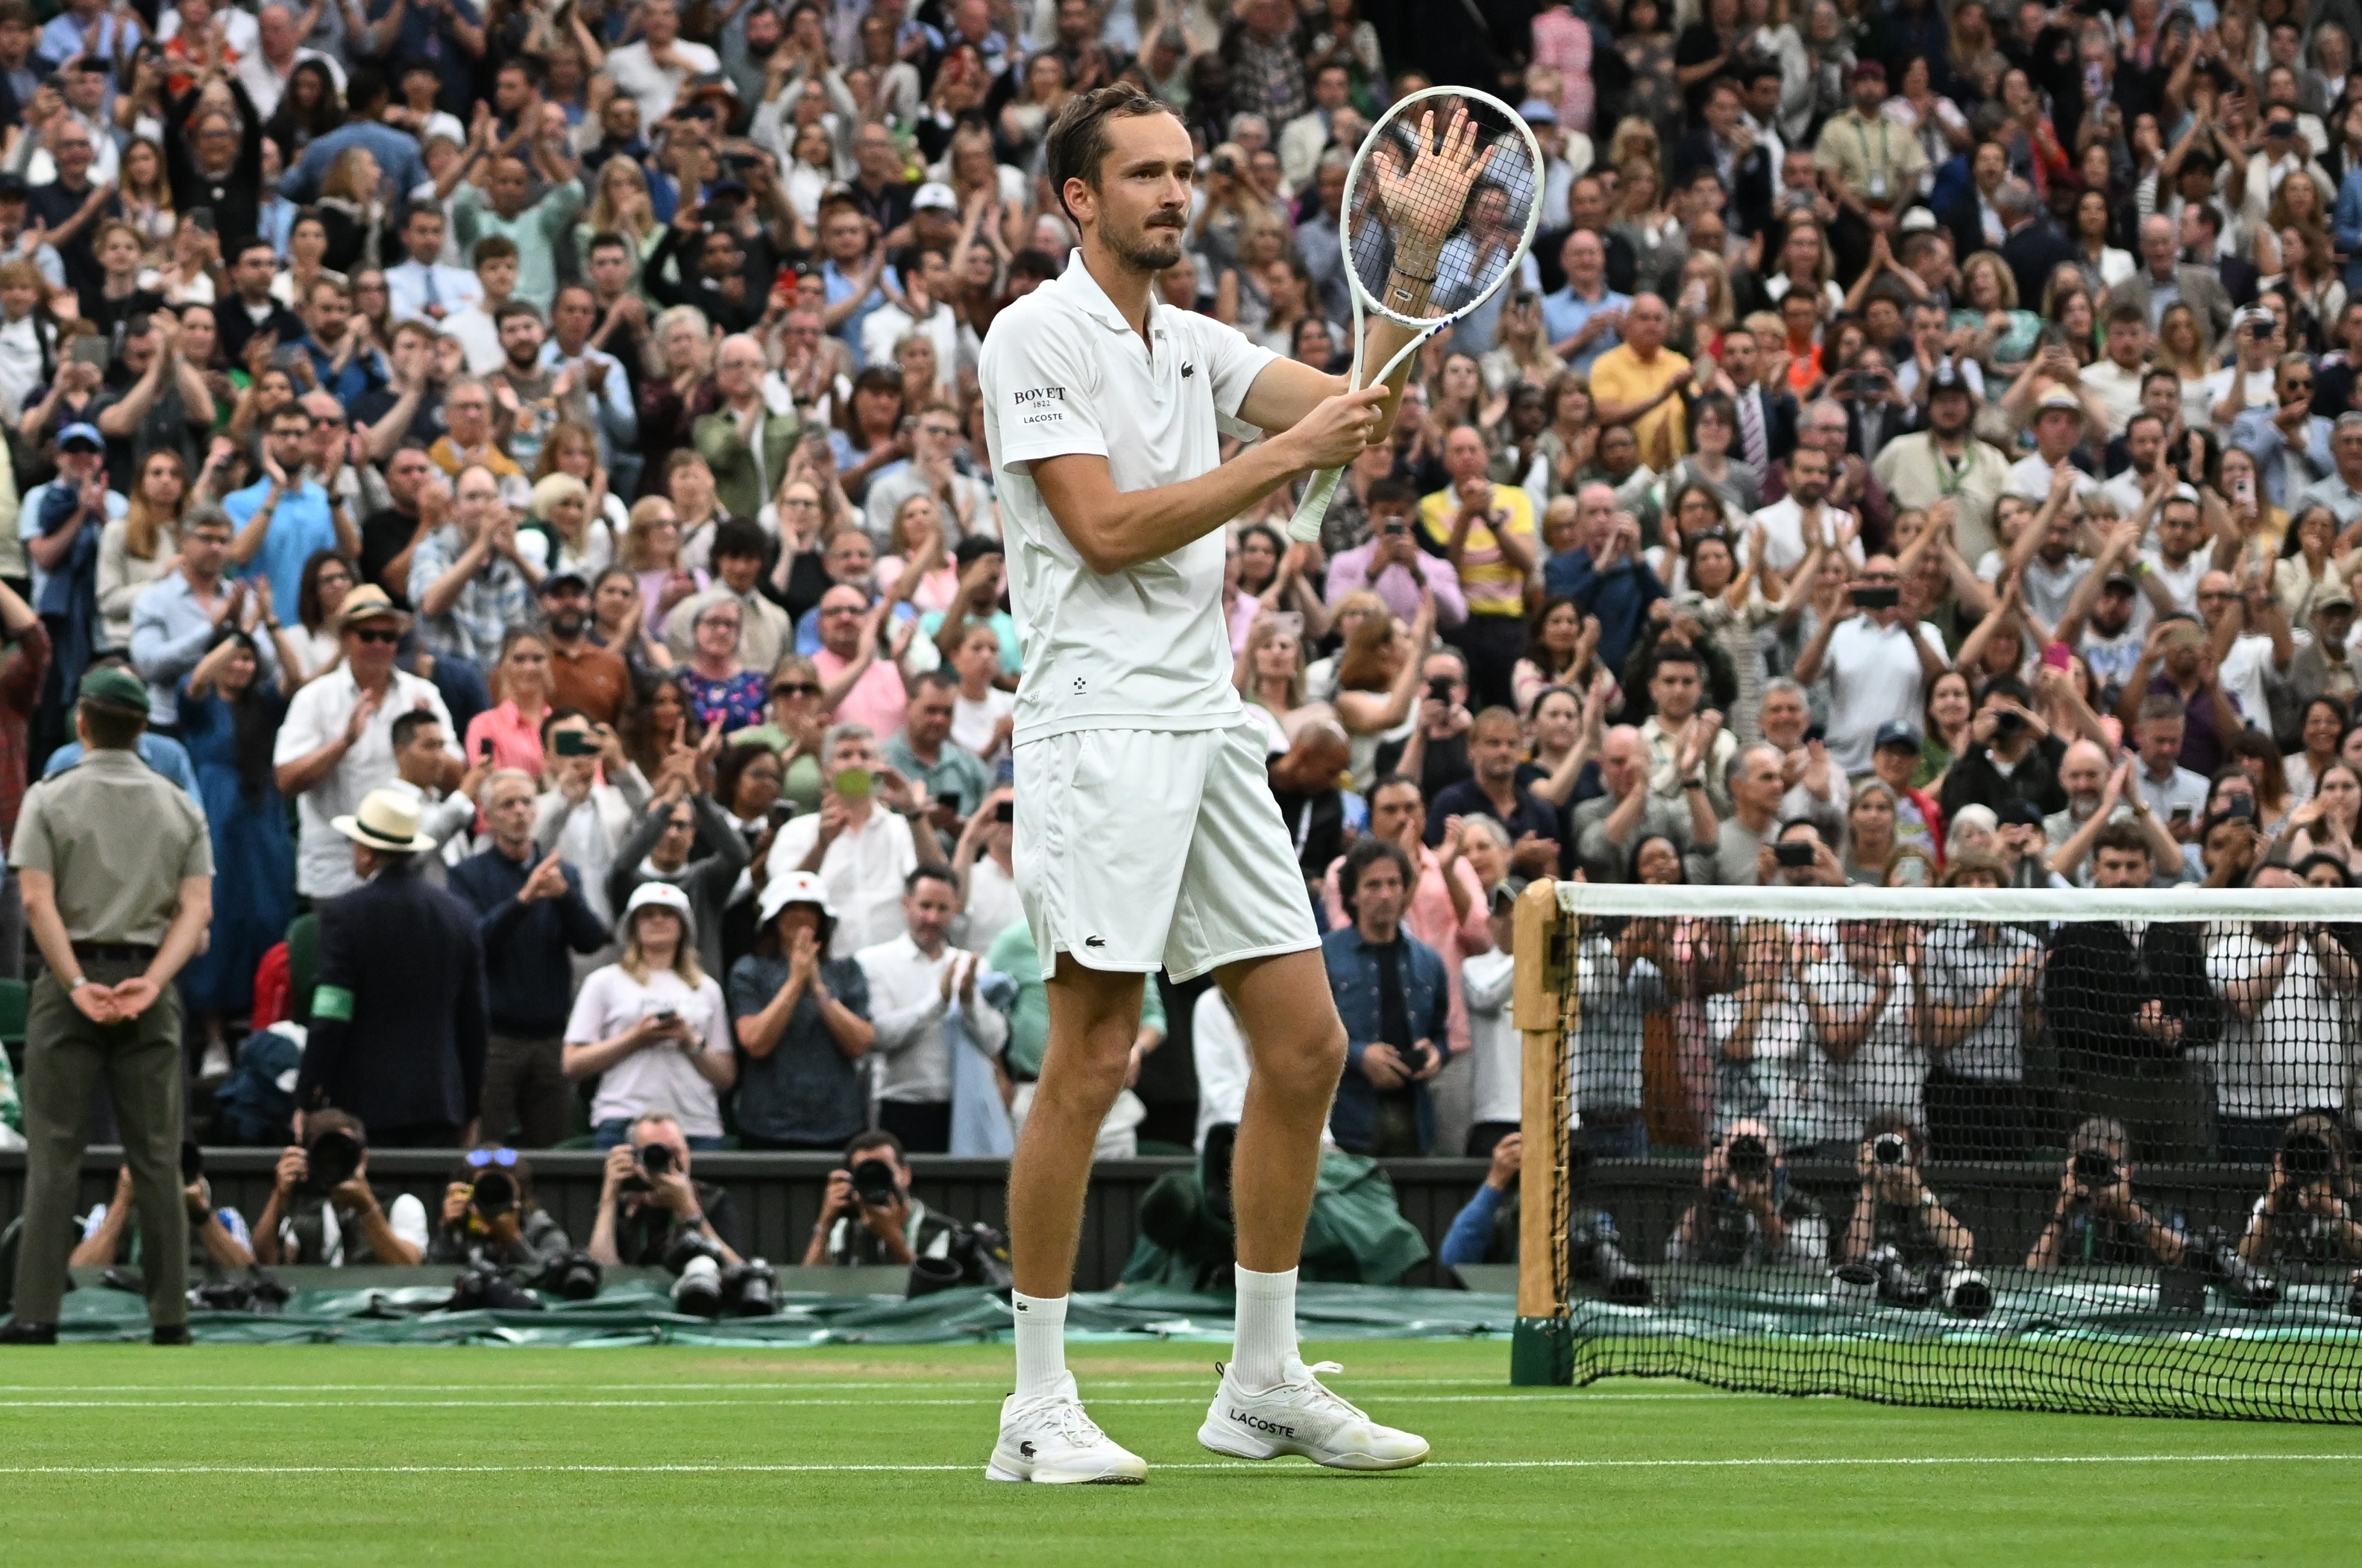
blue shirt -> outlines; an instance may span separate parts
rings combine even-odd
[[[285,171],[279,188],[281,195],[301,203],[316,198],[321,182],[338,156],[350,146],[367,147],[384,173],[392,176],[396,192],[411,192],[429,178],[414,137],[376,121],[351,121],[311,141],[294,167]]]
[[[23,494],[18,513],[17,533],[20,540],[28,542],[43,537],[39,522],[45,499],[53,482],[37,486]],[[31,586],[28,602],[38,607],[50,574],[33,561],[29,548],[26,554]],[[122,518],[127,513],[127,500],[122,494],[109,489],[105,503],[108,521]]]
[[[208,651],[217,628],[210,613],[196,598],[186,577],[177,570],[149,586],[134,601],[130,645],[132,663],[149,687],[151,724],[177,724],[179,686]],[[280,674],[273,639],[259,634],[254,639],[259,656],[259,678],[277,680]]]
[[[268,576],[270,585],[275,616],[284,622],[297,621],[303,568],[315,552],[337,548],[337,539],[327,494],[319,484],[306,479],[292,492],[281,497],[274,510],[261,546],[241,575]],[[221,509],[241,530],[260,508],[271,483],[267,478],[225,498]]]
[[[160,774],[176,784],[202,806],[203,803],[193,766],[186,750],[178,740],[150,732],[142,732],[137,747],[142,761]],[[43,778],[54,776],[82,761],[83,748],[78,740],[69,742],[50,754],[43,772]]]
[[[873,285],[867,296],[840,323],[834,334],[851,349],[856,369],[866,365],[861,345],[861,329],[868,313],[887,303],[886,297],[880,289]],[[833,258],[823,260],[822,269],[826,304],[834,305],[853,296],[856,281],[840,271]],[[894,275],[889,267],[881,275],[881,280]]]
[[[2258,474],[2264,499],[2272,507],[2290,508],[2290,497],[2285,456],[2290,446],[2275,418],[2278,409],[2250,406],[2242,410],[2233,422],[2230,444],[2246,450],[2252,456]],[[2312,474],[2302,488],[2336,471],[2330,444],[2334,422],[2327,417],[2312,413],[2306,422],[2305,441],[2298,455],[2312,466]]]
[[[1572,284],[1541,299],[1542,317],[1546,339],[1554,345],[1578,332],[1593,315],[1607,310],[1628,310],[1632,302],[1630,297],[1607,289],[1597,302],[1585,301],[1575,294]],[[1611,329],[1602,331],[1587,346],[1566,360],[1570,367],[1587,370],[1598,356],[1620,344],[1620,334]]]
[[[1549,557],[1543,569],[1547,594],[1573,598],[1584,613],[1597,616],[1602,628],[1598,652],[1610,669],[1621,670],[1638,636],[1650,604],[1669,595],[1651,569],[1636,556],[1628,555],[1614,564],[1604,575],[1594,568],[1589,551],[1582,548]]]
[[[1330,1113],[1330,1129],[1340,1146],[1351,1150],[1366,1150],[1377,1129],[1378,1090],[1362,1071],[1361,1063],[1367,1046],[1381,1040],[1383,1013],[1378,948],[1366,941],[1357,927],[1350,925],[1327,933],[1321,939],[1323,958],[1334,1001],[1348,1036],[1348,1063]],[[1439,1050],[1449,1050],[1449,984],[1442,959],[1430,947],[1400,931],[1394,946],[1412,1038],[1430,1040]],[[1422,1147],[1432,1143],[1432,1108],[1424,1084],[1413,1085]]]

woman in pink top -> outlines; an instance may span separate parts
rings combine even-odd
[[[466,729],[466,752],[471,762],[481,757],[488,743],[494,766],[525,770],[537,779],[543,774],[545,759],[540,729],[549,712],[549,654],[544,639],[531,629],[515,628],[506,633],[492,674],[493,693],[502,699],[496,707],[475,715]]]
[[[894,514],[889,539],[892,553],[876,562],[875,581],[878,589],[898,600],[908,600],[917,610],[947,612],[959,595],[959,571],[948,554],[938,502],[932,495],[914,495],[904,499]]]
[[[1240,582],[1242,561],[1239,541],[1234,531],[1226,535],[1226,555],[1221,593],[1223,609],[1234,656],[1243,651],[1249,634],[1261,610],[1261,600],[1242,589]]]

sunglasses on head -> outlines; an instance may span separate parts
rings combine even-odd
[[[480,1148],[468,1151],[465,1157],[467,1164],[472,1168],[480,1169],[488,1166],[496,1165],[505,1168],[513,1168],[518,1160],[517,1151],[511,1148]]]

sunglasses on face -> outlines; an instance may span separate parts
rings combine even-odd
[[[401,632],[389,629],[359,629],[350,633],[359,641],[371,644],[393,645],[399,643]]]
[[[782,682],[771,687],[771,695],[776,697],[782,696],[791,697],[820,695],[822,689],[817,683],[795,682]]]

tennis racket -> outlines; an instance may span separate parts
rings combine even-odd
[[[1407,96],[1391,106],[1364,139],[1350,168],[1340,220],[1341,242],[1352,302],[1353,349],[1347,387],[1352,390],[1385,381],[1429,339],[1484,308],[1518,269],[1529,249],[1542,205],[1542,155],[1532,131],[1505,103],[1484,93],[1459,87],[1432,87]],[[1386,291],[1406,213],[1431,209],[1440,203],[1453,209],[1450,228],[1433,262],[1434,280],[1425,313],[1411,315],[1389,304]],[[1290,522],[1289,534],[1297,541],[1316,540],[1342,470],[1318,471]],[[1381,367],[1365,376],[1368,318],[1374,313],[1404,326],[1414,334]],[[1478,164],[1473,182],[1465,173],[1472,157]]]

